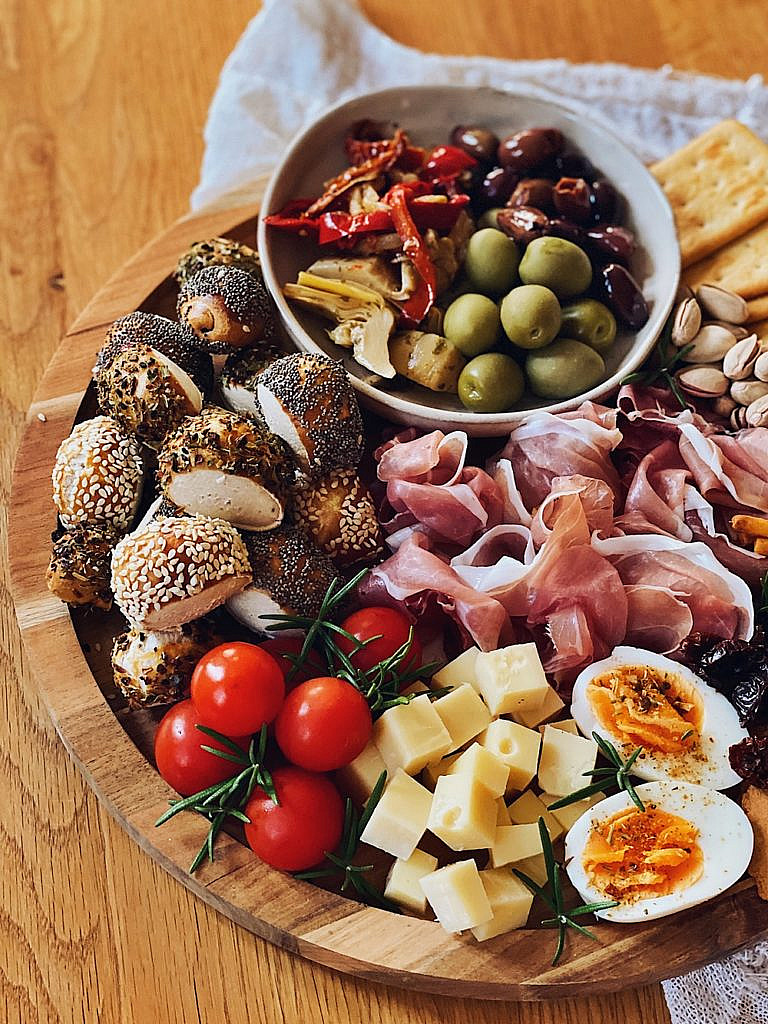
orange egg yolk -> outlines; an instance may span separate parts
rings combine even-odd
[[[697,842],[698,830],[687,820],[647,804],[644,812],[634,809],[626,810],[594,824],[583,853],[583,866],[596,888],[609,897],[624,903],[668,894],[686,889],[701,877],[703,870],[703,854]]]
[[[703,701],[695,687],[676,674],[641,665],[622,665],[590,680],[588,691],[588,699],[601,725],[607,730],[635,746],[643,746],[645,750],[666,753],[678,753],[695,747],[703,719]]]

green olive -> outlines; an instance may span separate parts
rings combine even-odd
[[[545,236],[533,240],[529,243],[519,266],[520,279],[527,284],[539,284],[548,287],[561,299],[571,298],[583,292],[589,287],[592,277],[591,263],[586,253],[574,243],[558,237]]]
[[[477,356],[466,364],[459,377],[458,384],[459,399],[466,408],[480,413],[502,412],[508,410],[521,398],[524,390],[524,379],[522,371],[513,358],[502,353],[492,352]]]
[[[616,336],[617,324],[614,315],[605,305],[593,299],[583,298],[563,307],[560,334],[581,341],[602,354],[611,348]]]
[[[454,300],[446,310],[443,323],[443,335],[469,359],[493,348],[500,336],[500,317],[497,305],[488,297],[474,293],[465,293]]]
[[[515,243],[511,238],[495,228],[488,227],[475,232],[468,241],[465,262],[465,272],[473,285],[480,293],[499,296],[508,291],[517,280],[517,271],[520,260],[519,252]]]
[[[534,284],[518,286],[506,295],[501,304],[501,322],[508,339],[514,344],[525,349],[534,349],[548,345],[556,336],[560,328],[561,316],[560,306],[556,296],[549,288]]]
[[[526,358],[525,369],[531,390],[539,397],[550,399],[562,399],[569,398],[589,390],[605,377],[605,364],[598,352],[583,343],[571,338],[558,338],[545,348],[530,352]]]
[[[477,222],[478,228],[489,228],[498,229],[497,217],[502,208],[500,207],[492,207],[484,212],[478,219]]]

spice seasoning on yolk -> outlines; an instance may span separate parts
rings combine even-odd
[[[607,896],[625,903],[665,895],[686,889],[697,881],[703,873],[703,854],[697,842],[698,830],[688,821],[649,804],[643,812],[636,809],[624,810],[594,825],[584,849],[583,864],[595,887]]]
[[[693,686],[676,674],[641,665],[621,665],[590,680],[588,698],[602,726],[627,742],[651,752],[674,753],[691,750],[696,745],[703,718],[703,701]]]

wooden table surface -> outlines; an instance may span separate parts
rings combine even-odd
[[[0,772],[4,790],[0,805],[0,1018],[8,1024],[46,1022],[258,1024],[438,1024],[576,1024],[659,1024],[670,1019],[658,986],[615,997],[521,1006],[430,997],[351,980],[275,949],[217,915],[154,864],[103,811],[66,754],[41,703],[17,632],[4,559],[0,579]],[[221,65],[258,5],[250,0],[38,0],[4,0],[0,5],[0,100],[5,141],[0,167],[0,347],[1,492],[4,530],[14,452],[36,383],[69,322],[109,275],[141,246],[183,213],[198,174],[204,118]],[[403,43],[440,52],[527,58],[562,56],[576,61],[609,60],[650,67],[668,62],[684,69],[741,77],[768,72],[768,7],[763,0],[676,0],[572,1],[448,0],[361,0],[372,21]]]

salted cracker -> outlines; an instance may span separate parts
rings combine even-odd
[[[751,877],[755,880],[758,893],[763,900],[768,900],[768,792],[753,786],[748,786],[742,798],[742,807],[752,825],[754,833],[754,852],[748,870]]]
[[[721,286],[737,293],[747,300],[768,293],[768,220],[741,237],[723,246],[719,251],[700,261],[686,270],[684,277],[686,284],[695,290],[699,285],[705,282]]]
[[[652,166],[651,170],[664,190],[674,213],[681,250],[683,268],[687,267],[742,235],[768,218],[768,145],[738,121],[728,119],[714,126],[673,154]]]

